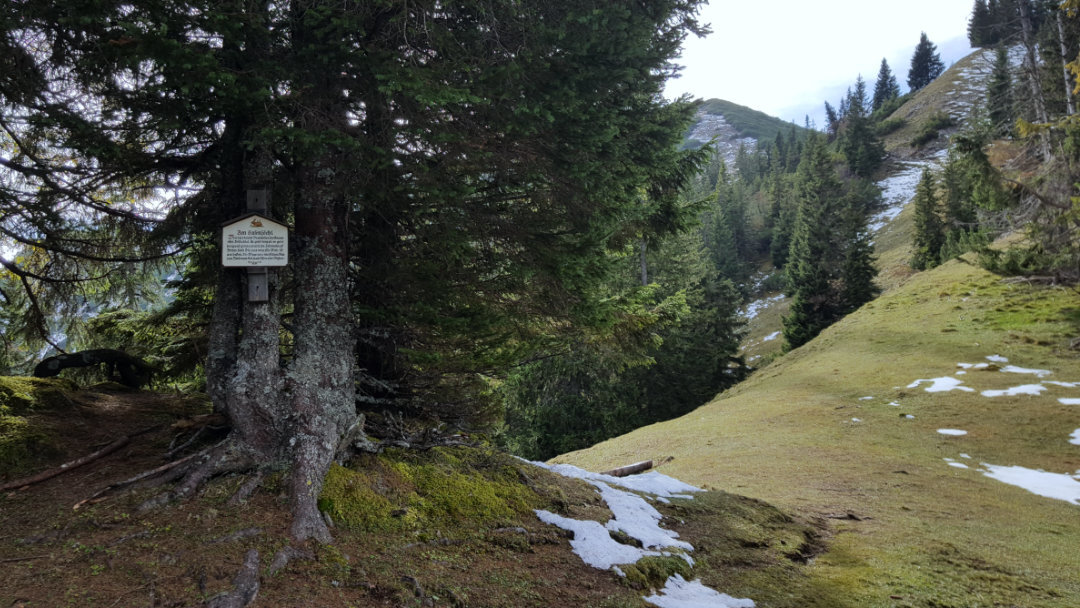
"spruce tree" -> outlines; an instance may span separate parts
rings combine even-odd
[[[986,0],[975,0],[971,16],[969,20],[967,29],[969,42],[972,47],[983,48],[990,46],[995,43],[992,39],[993,31],[991,20],[991,14]]]
[[[916,91],[924,87],[938,77],[944,70],[944,65],[937,51],[936,47],[928,38],[925,32],[923,32],[913,54],[907,81],[911,91]]]
[[[847,113],[843,121],[839,140],[839,147],[853,173],[860,177],[869,178],[877,169],[884,158],[884,146],[877,135],[872,125],[867,107],[865,81],[859,76],[853,89],[849,90],[846,100]]]
[[[1013,94],[1012,74],[1007,46],[998,46],[996,50],[995,60],[990,80],[987,87],[987,97],[986,101],[987,113],[993,133],[997,135],[1007,135],[1012,132],[1016,117]]]
[[[935,181],[929,169],[924,169],[919,183],[916,189],[916,194],[913,202],[915,217],[914,252],[910,265],[917,270],[923,270],[937,266],[941,262],[940,254],[945,241],[944,227],[939,214],[938,203],[935,191]]]
[[[210,2],[206,0],[145,0],[138,2],[0,2],[0,57],[6,68],[0,84],[9,135],[25,140],[18,155],[3,155],[6,185],[0,227],[58,259],[53,268],[81,269],[68,244],[82,243],[84,259],[95,257],[92,247],[134,243],[132,261],[183,251],[206,270],[199,285],[215,293],[206,366],[208,393],[232,424],[229,437],[172,471],[187,476],[162,499],[188,498],[212,475],[279,470],[291,505],[293,540],[329,542],[332,536],[317,507],[322,481],[334,458],[345,458],[367,440],[358,407],[370,403],[367,388],[392,394],[395,411],[423,410],[452,426],[473,424],[490,386],[482,376],[543,347],[568,343],[590,329],[600,332],[628,314],[603,287],[628,243],[686,228],[677,194],[704,156],[677,148],[694,108],[662,101],[662,86],[686,34],[703,32],[696,22],[697,0],[633,3],[613,12],[601,1],[553,0],[541,3],[491,2]],[[252,302],[242,296],[243,270],[220,267],[220,223],[244,213],[246,198],[261,199],[272,187],[269,212],[292,223],[290,265],[269,282],[269,302]],[[165,219],[126,203],[155,188],[178,192]],[[132,224],[129,241],[112,238],[121,223]],[[63,246],[41,238],[48,229],[68,239]],[[12,218],[9,196],[25,211]],[[151,236],[164,242],[142,246]]]
[[[791,244],[786,269],[792,301],[789,313],[783,320],[783,334],[789,346],[795,348],[807,342],[835,321],[841,314],[842,304],[834,290],[839,263],[837,256],[841,249],[837,245],[840,234],[843,188],[835,174],[824,143],[813,137],[809,142],[799,169],[797,186],[798,206],[792,231]]]
[[[874,89],[872,101],[872,108],[875,112],[887,102],[898,97],[900,93],[899,86],[885,58],[883,58],[881,64]]]

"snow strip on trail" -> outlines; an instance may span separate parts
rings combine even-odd
[[[731,596],[717,592],[703,585],[698,580],[687,582],[677,574],[669,578],[660,595],[655,594],[644,598],[645,601],[661,608],[752,608],[756,605],[752,600],[735,598]]]
[[[587,520],[576,520],[543,510],[534,511],[541,521],[574,533],[574,538],[570,542],[572,549],[590,566],[623,574],[617,565],[634,563],[646,556],[677,555],[693,566],[694,560],[688,555],[693,549],[691,544],[678,539],[678,533],[659,527],[662,515],[642,497],[630,491],[652,495],[657,501],[667,502],[669,498],[692,498],[692,493],[704,490],[654,471],[642,474],[619,477],[594,473],[566,464],[549,465],[541,462],[530,463],[566,477],[582,479],[597,488],[614,517],[605,524]],[[756,604],[750,599],[736,599],[708,588],[696,580],[688,582],[676,575],[669,579],[660,593],[643,599],[662,608],[751,608]],[[642,549],[615,541],[609,533],[619,531],[641,542]]]

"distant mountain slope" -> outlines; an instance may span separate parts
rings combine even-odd
[[[691,413],[554,459],[597,470],[648,459],[665,463],[660,470],[692,484],[743,494],[800,515],[829,522],[830,546],[809,568],[810,585],[847,599],[842,603],[817,602],[813,597],[792,597],[789,604],[768,605],[897,608],[991,605],[1060,608],[1080,606],[1075,547],[1080,541],[1080,360],[1070,343],[1080,330],[1080,302],[1074,290],[1006,281],[979,268],[972,254],[922,273],[909,268],[913,223],[910,200],[923,167],[937,167],[943,161],[951,133],[967,122],[984,100],[989,54],[977,50],[913,96],[892,116],[905,124],[886,139],[891,160],[879,180],[888,208],[874,218],[874,237],[884,294],[831,327],[809,343],[775,359],[746,380]],[[751,323],[745,354],[764,362],[779,349],[779,321],[784,299],[773,295],[745,308]],[[955,123],[921,148],[910,145],[914,136],[937,113],[947,113]],[[763,586],[727,587],[726,592],[753,599]]]
[[[804,127],[797,126],[753,109],[720,99],[710,99],[702,102],[695,119],[685,139],[684,146],[691,148],[697,148],[715,139],[715,146],[730,164],[733,160],[740,145],[752,146],[759,141],[773,140],[778,132],[786,135],[793,127],[800,132],[805,131]]]

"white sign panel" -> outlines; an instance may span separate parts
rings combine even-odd
[[[224,225],[222,235],[222,265],[226,267],[279,267],[288,265],[288,228],[284,225],[254,213]]]

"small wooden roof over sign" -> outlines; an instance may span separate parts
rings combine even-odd
[[[256,213],[250,213],[225,223],[222,228],[222,265],[226,267],[279,267],[288,265],[288,227]]]

